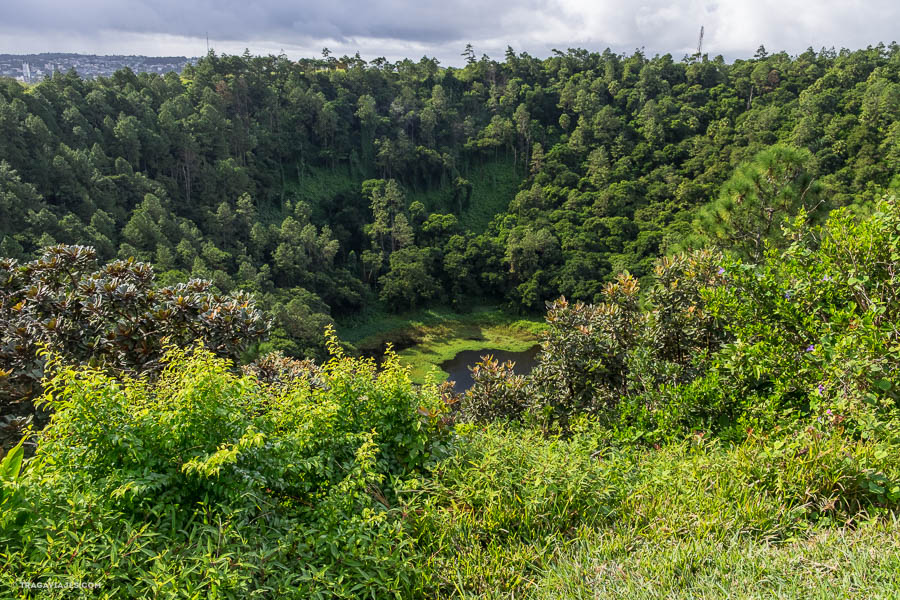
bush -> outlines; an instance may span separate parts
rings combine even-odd
[[[13,259],[0,259],[0,411],[6,410],[12,401],[35,397],[39,393],[45,359],[37,351],[44,345],[69,363],[102,367],[121,373],[134,374],[159,370],[165,342],[186,346],[199,340],[216,355],[235,359],[250,345],[261,339],[267,331],[267,322],[250,297],[242,293],[219,295],[211,291],[209,282],[197,280],[169,287],[155,288],[152,267],[134,260],[116,261],[98,268],[93,249],[79,246],[56,246],[45,249],[40,259],[21,265]]]
[[[787,231],[793,242],[783,253],[771,249],[758,267],[731,261],[726,267],[728,285],[716,288],[708,295],[711,312],[722,321],[734,339],[716,357],[724,383],[742,392],[764,391],[771,399],[773,421],[792,415],[809,413],[818,418],[835,413],[845,420],[845,425],[863,435],[878,433],[897,410],[900,390],[896,367],[900,358],[900,288],[896,277],[900,269],[900,207],[894,197],[879,203],[870,217],[858,218],[845,209],[833,213],[824,227],[812,229],[799,225]]]
[[[281,387],[294,385],[298,380],[305,379],[316,385],[322,385],[322,368],[314,362],[308,359],[300,360],[284,356],[281,352],[269,352],[269,353],[247,365],[242,367],[243,372],[247,375],[255,377],[261,383]]]
[[[487,421],[499,419],[518,419],[528,407],[526,381],[525,377],[515,374],[513,361],[501,363],[488,354],[471,369],[473,385],[462,394],[459,402],[462,419],[468,421]]]
[[[408,597],[417,580],[408,561],[414,549],[394,492],[397,481],[420,474],[440,447],[444,404],[436,388],[414,388],[395,357],[387,357],[383,372],[376,372],[374,361],[344,358],[332,338],[333,358],[320,369],[317,383],[301,377],[275,387],[233,372],[233,365],[202,348],[166,351],[159,378],[116,379],[96,369],[63,367],[58,358],[50,360],[51,377],[42,400],[55,408],[50,425],[38,434],[38,448],[16,484],[25,500],[15,524],[4,518],[0,542],[5,549],[3,583],[13,589],[16,580],[31,582],[82,580],[100,583],[103,597],[181,597],[185,594],[219,598],[274,597]]]
[[[719,348],[727,336],[715,316],[707,311],[702,290],[722,283],[721,255],[706,250],[659,259],[645,305],[641,306],[638,281],[625,273],[604,288],[605,302],[595,305],[580,303],[571,304],[562,298],[548,305],[547,320],[548,327],[542,339],[539,364],[531,376],[523,380],[512,377],[511,371],[483,365],[463,403],[472,418],[486,420],[499,416],[517,418],[527,409],[533,410],[544,423],[567,429],[571,420],[579,414],[597,415],[615,423],[619,412],[656,411],[662,409],[678,385],[689,383],[707,372],[711,353]],[[683,422],[688,428],[696,423],[685,423],[686,412],[670,422]],[[624,399],[630,407],[619,407]]]
[[[606,286],[603,291],[607,301],[596,306],[579,303],[571,305],[563,298],[549,305],[546,319],[549,327],[542,341],[538,366],[532,376],[538,395],[538,405],[545,415],[565,426],[574,415],[581,413],[595,413],[614,406],[627,387],[627,356],[645,326],[646,315],[640,311],[638,303],[639,286],[635,278],[622,274],[617,281]]]

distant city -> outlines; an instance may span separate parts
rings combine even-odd
[[[198,58],[176,57],[155,57],[124,55],[108,55],[104,56],[66,53],[43,53],[23,55],[0,54],[0,77],[10,77],[25,83],[36,83],[55,72],[67,72],[72,68],[82,77],[89,79],[111,75],[116,71],[127,67],[137,73],[147,72],[163,74],[172,71],[180,73],[186,65],[195,63]]]

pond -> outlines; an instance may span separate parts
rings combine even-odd
[[[513,361],[515,365],[513,370],[516,374],[527,375],[537,365],[537,356],[540,350],[540,345],[535,345],[527,350],[518,352],[495,349],[468,350],[460,352],[453,358],[441,364],[440,368],[449,374],[448,381],[454,381],[454,389],[457,393],[461,393],[473,385],[470,369],[482,360],[481,356],[490,355],[500,362]]]

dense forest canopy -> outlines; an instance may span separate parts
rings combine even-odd
[[[294,355],[322,356],[324,325],[378,303],[394,310],[431,303],[504,303],[523,311],[538,310],[557,296],[600,302],[603,286],[623,270],[646,281],[657,256],[707,240],[753,257],[783,217],[805,208],[810,213],[879,197],[900,169],[900,47],[895,44],[858,50],[768,54],[762,46],[753,58],[730,63],[703,55],[682,58],[571,50],[540,59],[509,49],[502,62],[468,52],[465,68],[444,68],[434,59],[365,62],[359,56],[291,61],[284,56],[225,56],[212,53],[179,75],[134,74],[128,70],[88,82],[69,72],[30,87],[0,79],[0,255],[29,260],[51,243],[90,244],[102,260],[133,257],[153,264],[161,284],[176,284],[197,277],[211,280],[220,292],[253,291],[274,318],[273,345]]]

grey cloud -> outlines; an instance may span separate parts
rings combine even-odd
[[[533,0],[528,2],[459,0],[444,2],[405,2],[394,0],[363,2],[348,0],[293,2],[281,0],[203,0],[192,2],[173,0],[84,0],[74,3],[57,0],[14,1],[4,9],[0,9],[0,20],[7,28],[86,32],[103,29],[134,33],[163,33],[193,37],[208,31],[218,38],[227,40],[256,39],[291,41],[304,38],[345,40],[360,37],[439,43],[473,36],[477,38],[496,34],[502,25],[503,15],[515,7],[526,7],[538,12],[547,6],[547,1]]]
[[[158,48],[171,48],[171,53],[202,54],[201,38],[208,32],[218,50],[238,51],[245,46],[260,52],[284,47],[292,55],[316,53],[325,44],[338,53],[352,53],[359,49],[364,56],[435,56],[449,63],[460,63],[459,53],[465,43],[474,43],[476,52],[498,57],[508,45],[543,57],[552,48],[584,47],[628,52],[641,46],[650,53],[669,52],[678,57],[695,49],[700,25],[706,28],[704,50],[731,58],[750,55],[762,43],[770,50],[802,51],[807,47],[859,47],[895,39],[894,26],[900,18],[900,4],[895,0],[705,0],[376,0],[369,2],[346,0],[90,0],[0,0],[0,52],[19,52],[24,42],[29,51],[161,52]]]

